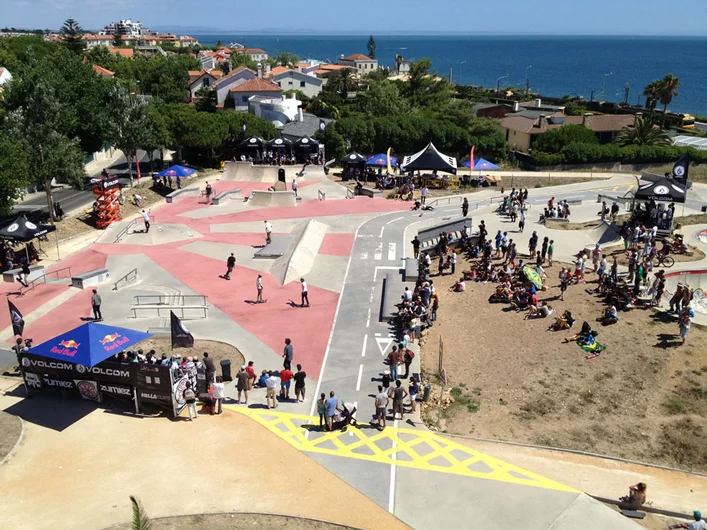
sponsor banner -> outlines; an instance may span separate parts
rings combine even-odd
[[[197,395],[201,395],[208,394],[208,389],[206,369],[200,367],[197,371]]]
[[[41,374],[55,374],[73,378],[74,374],[74,364],[69,362],[56,360],[49,358],[42,357],[30,354],[23,354],[21,361],[22,369],[26,372],[31,372]]]
[[[100,393],[98,388],[98,384],[94,381],[84,380],[74,380],[75,385],[83,399],[92,401],[101,402],[102,401]]]
[[[74,364],[76,377],[108,383],[115,383],[125,385],[130,385],[132,381],[131,370],[131,364],[108,362],[104,362],[90,368],[86,366],[78,364]]]
[[[116,384],[99,383],[98,388],[102,394],[106,394],[117,397],[131,399],[133,398],[133,392],[131,386]]]
[[[189,380],[189,378],[185,376],[176,381],[173,386],[173,392],[172,392],[175,415],[177,415],[185,408],[186,404],[183,394],[186,389],[186,384]]]
[[[56,376],[50,375],[43,375],[42,377],[44,389],[71,390],[76,390],[73,380],[62,379]]]
[[[171,392],[167,393],[160,392],[151,390],[138,390],[138,397],[141,402],[147,402],[154,403],[171,408],[172,404],[173,404]]]
[[[133,385],[140,390],[149,390],[166,395],[171,395],[172,391],[172,385],[170,369],[168,366],[143,364],[141,363],[133,363],[129,366],[134,369],[133,374]],[[167,400],[171,401],[171,397]]]
[[[24,372],[23,375],[26,387],[30,390],[41,390],[43,386],[42,380],[39,374],[34,373],[30,372]]]

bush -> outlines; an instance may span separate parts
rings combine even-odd
[[[598,140],[592,131],[582,125],[565,125],[551,130],[539,136],[532,147],[537,150],[549,153],[558,153],[565,147],[573,143],[584,144],[598,144]]]
[[[633,146],[620,147],[614,144],[580,143],[575,142],[564,146],[559,153],[551,153],[538,150],[536,141],[536,146],[532,156],[533,163],[538,166],[549,166],[565,164],[589,164],[605,162],[620,162],[624,164],[637,164],[668,163],[673,162],[685,154],[689,154],[693,162],[698,164],[707,162],[707,151],[699,151],[690,147],[662,146]]]

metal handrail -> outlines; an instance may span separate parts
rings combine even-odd
[[[192,295],[170,294],[168,295],[138,295],[134,296],[136,306],[145,305],[185,305],[185,300],[187,299],[198,298],[202,300],[202,305],[207,306],[207,296],[203,295]],[[141,303],[141,299],[157,299],[157,302],[145,302]]]
[[[59,274],[60,273],[67,270],[69,271],[68,276],[70,279],[71,275],[71,267],[64,267],[51,272],[48,272],[37,278],[28,283],[30,285],[25,292],[29,292],[35,289],[35,288],[40,282],[46,284],[47,282],[46,277],[50,275],[56,275],[56,280],[60,279]]]
[[[114,283],[114,289],[112,289],[118,291],[118,284],[124,281],[127,283],[129,283],[133,281],[138,279],[139,277],[137,268],[135,268],[119,279]],[[133,279],[128,278],[132,275],[134,275]]]
[[[119,234],[114,241],[113,244],[115,244],[119,243],[123,236],[127,234],[128,230],[137,223],[137,219],[133,219]]]

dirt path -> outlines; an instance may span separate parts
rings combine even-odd
[[[249,514],[233,513],[231,514],[205,514],[157,519],[151,521],[153,530],[175,530],[179,529],[202,530],[245,530],[249,529],[262,530],[356,530],[352,527],[320,521],[276,515],[247,513]],[[110,527],[116,530],[131,530],[131,526],[127,524]]]

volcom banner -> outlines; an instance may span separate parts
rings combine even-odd
[[[70,377],[75,379],[101,381],[102,382],[130,385],[133,380],[132,371],[136,369],[134,364],[126,364],[111,362],[104,362],[90,368],[83,365],[41,357],[30,354],[24,354],[21,361],[22,367],[25,372],[30,372],[44,374],[55,374]]]

